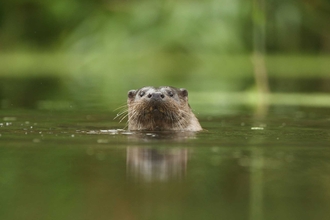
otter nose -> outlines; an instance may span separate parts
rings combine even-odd
[[[164,98],[165,98],[164,94],[163,94],[160,92],[156,92],[148,94],[148,98],[156,100],[160,100]]]

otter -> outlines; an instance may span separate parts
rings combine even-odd
[[[188,101],[188,92],[186,89],[167,86],[155,87],[148,86],[135,90],[129,90],[127,102],[128,110],[128,130],[153,131],[201,131],[202,128],[198,120],[192,111]]]

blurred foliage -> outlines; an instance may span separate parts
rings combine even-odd
[[[325,88],[329,81],[328,69],[330,45],[330,32],[328,28],[330,4],[327,0],[312,1],[276,0],[265,1],[265,11],[253,11],[253,1],[234,0],[176,1],[153,1],[149,0],[139,1],[98,0],[90,1],[64,1],[17,0],[2,2],[0,9],[0,57],[0,75],[2,83],[11,82],[14,86],[1,86],[0,96],[7,107],[19,102],[23,94],[38,93],[53,94],[57,93],[57,99],[75,102],[78,106],[93,105],[92,102],[108,105],[126,99],[126,91],[146,85],[170,85],[187,88],[194,91],[250,91],[254,89],[253,68],[250,55],[253,49],[253,22],[265,22],[265,48],[267,52],[266,63],[270,75],[271,91],[285,91],[308,92],[318,88]],[[48,87],[51,91],[38,90],[33,83],[22,87],[23,93],[13,92],[9,89],[21,84],[9,78],[23,77],[29,82],[34,82],[36,78],[54,80],[53,86]],[[313,84],[306,91],[298,84],[286,87],[279,80],[285,81],[292,73],[295,78],[302,76],[323,78],[319,83]],[[36,107],[38,100],[56,97],[56,94],[38,98],[31,98],[30,104],[21,104],[26,107]]]
[[[115,49],[147,49],[151,47],[161,47],[165,44],[168,50],[177,50],[225,52],[239,52],[251,49],[252,12],[251,7],[252,1],[233,0],[179,1],[169,1],[163,0],[153,1],[149,0],[139,1],[97,0],[89,1],[85,0],[81,1],[75,0],[70,1],[60,0],[55,1],[25,0],[17,0],[13,1],[2,1],[0,11],[0,47],[4,50],[31,48],[49,49],[56,48],[69,37],[74,41],[82,37],[93,37],[93,40],[103,41],[112,39],[114,44],[123,37],[131,39],[130,43],[123,48],[119,46]],[[330,19],[330,2],[326,0],[306,0],[302,1],[288,0],[266,0],[267,44],[267,50],[273,52],[317,52],[321,51],[329,52],[329,32],[328,23]],[[103,33],[102,37],[90,36],[95,33]],[[148,42],[148,48],[140,44]],[[104,35],[108,32],[112,35]]]

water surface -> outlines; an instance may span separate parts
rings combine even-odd
[[[175,132],[177,133],[128,132],[124,130],[125,124],[113,120],[113,113],[101,111],[0,111],[0,182],[1,186],[0,211],[0,219],[170,219],[328,219],[330,212],[330,108],[313,108],[273,107],[263,117],[255,115],[252,111],[244,110],[233,113],[216,116],[198,116],[205,131],[198,133]]]

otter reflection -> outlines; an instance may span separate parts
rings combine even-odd
[[[160,149],[151,148],[133,147],[127,147],[127,174],[135,179],[148,182],[153,181],[166,181],[172,179],[178,180],[185,176],[186,172],[188,157],[188,150],[182,148]]]
[[[165,181],[173,179],[175,180],[182,179],[186,174],[188,158],[188,149],[178,147],[164,148],[159,146],[165,143],[168,147],[168,143],[183,143],[196,138],[196,132],[185,132],[179,131],[175,132],[165,131],[160,132],[133,132],[128,135],[128,139],[141,143],[154,143],[158,148],[150,147],[144,147],[132,146],[127,148],[127,175],[141,181],[151,182],[152,181]]]

